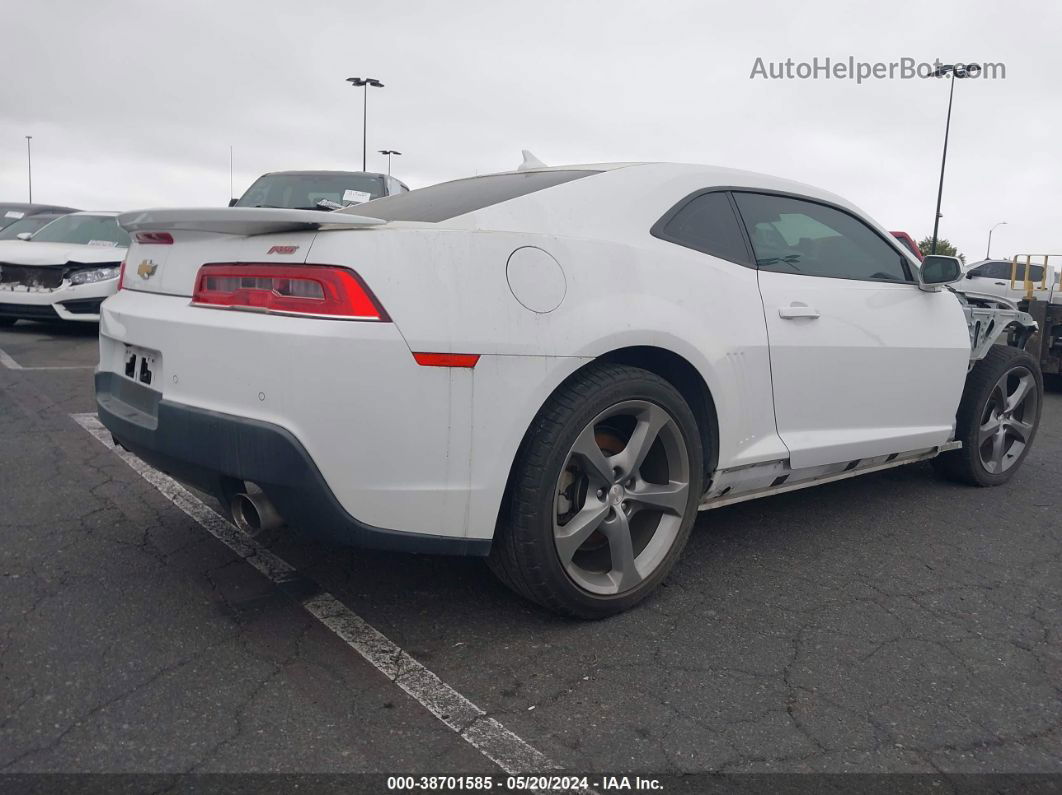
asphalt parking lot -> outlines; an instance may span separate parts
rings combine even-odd
[[[499,772],[492,759],[519,745],[566,770],[586,771],[1062,772],[1062,391],[1047,394],[1037,445],[1012,484],[997,490],[976,490],[939,481],[925,463],[702,514],[683,559],[665,587],[638,609],[604,622],[580,623],[558,619],[522,601],[495,581],[481,561],[338,550],[282,533],[263,541],[296,574],[270,579],[89,432],[96,329],[21,323],[0,333],[0,770],[6,772]],[[329,593],[347,621],[362,619],[385,636],[390,646],[363,628],[345,637],[306,606],[307,593]],[[448,713],[457,694],[483,710],[464,723]],[[413,678],[386,674],[390,658],[420,663]]]

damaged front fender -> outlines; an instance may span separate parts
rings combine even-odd
[[[1017,304],[1003,297],[951,288],[961,302],[969,330],[971,347],[970,359],[971,365],[983,358],[1004,333],[1008,334],[1007,345],[1023,349],[1031,335],[1038,329],[1038,325],[1028,313],[1020,310]]]

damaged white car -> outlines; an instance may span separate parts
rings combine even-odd
[[[932,458],[948,476],[981,486],[1003,484],[1017,471],[1036,435],[1043,393],[1038,363],[1019,348],[1035,326],[1026,314],[989,299],[964,299],[948,286],[961,277],[958,260],[931,256],[921,265],[886,230],[844,199],[809,186],[758,174],[694,165],[646,163],[535,168],[444,183],[332,213],[244,208],[140,211],[121,215],[120,224],[135,235],[123,289],[103,306],[96,390],[99,416],[118,442],[157,467],[215,494],[241,527],[253,532],[282,522],[347,543],[389,549],[488,556],[494,571],[518,593],[564,615],[600,617],[631,607],[659,585],[682,552],[698,511]]]
[[[0,325],[12,325],[20,319],[98,322],[101,302],[118,290],[120,268],[129,244],[129,235],[118,226],[115,212],[75,212],[55,219],[34,233],[29,240],[0,241]]]

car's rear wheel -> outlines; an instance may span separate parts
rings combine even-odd
[[[667,381],[643,369],[600,363],[577,373],[540,411],[526,437],[516,461],[490,560],[492,569],[518,593],[558,613],[584,618],[599,618],[625,610],[644,598],[664,579],[681,552],[694,521],[703,477],[703,450],[696,420],[682,396]]]
[[[970,371],[957,415],[956,438],[963,443],[962,449],[946,452],[933,461],[938,471],[952,479],[978,486],[994,486],[1007,482],[1017,470],[1030,449],[1039,424],[1043,392],[1043,381],[1038,364],[1031,355],[1015,348],[996,346]]]

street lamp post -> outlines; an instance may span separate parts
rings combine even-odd
[[[27,157],[28,179],[28,193],[29,195],[28,200],[32,205],[32,167],[31,144],[32,135],[27,135],[25,136],[27,143]]]
[[[384,84],[377,79],[371,78],[352,77],[346,80],[354,87],[363,87],[363,166],[362,170],[366,172],[367,158],[366,160],[367,118],[367,90],[369,86],[383,88]]]
[[[994,225],[989,229],[988,236],[988,241],[986,251],[986,259],[990,259],[990,251],[992,235],[994,229],[1000,225],[1005,225],[1008,223],[1005,221],[1000,221]]]
[[[948,108],[943,150],[932,241],[931,254],[936,254],[938,238],[940,211],[950,125],[955,78],[959,79],[976,76],[981,70],[980,64],[946,64],[940,66],[931,73],[931,77],[942,77],[951,73]]]
[[[401,157],[402,153],[396,150],[384,149],[386,150],[378,150],[380,154],[386,155],[388,159],[388,167],[387,173],[389,177],[391,173],[391,155],[397,155]]]

